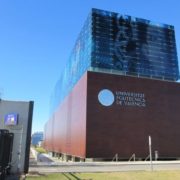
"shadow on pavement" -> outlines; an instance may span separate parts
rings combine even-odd
[[[78,180],[93,180],[91,179],[87,178],[89,179],[83,179],[85,178],[82,179],[77,176],[77,174],[81,174],[79,173],[62,173],[68,180],[72,180],[72,178]]]
[[[43,154],[40,154],[40,152],[37,156],[37,161],[39,162],[43,162],[50,163],[55,162]]]

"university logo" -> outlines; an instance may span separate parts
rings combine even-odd
[[[110,106],[114,103],[115,99],[115,97],[113,93],[111,93],[113,92],[107,89],[104,89],[100,91],[98,95],[98,99],[100,103],[104,106]]]

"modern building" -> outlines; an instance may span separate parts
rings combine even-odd
[[[28,173],[29,163],[30,146],[31,140],[31,129],[32,125],[33,107],[34,102],[32,101],[27,102],[25,101],[9,101],[0,99],[0,145],[1,143],[0,150],[0,171],[1,169],[2,171],[1,166],[4,162],[4,156],[8,156],[7,153],[9,152],[6,147],[7,147],[9,142],[8,138],[3,138],[3,134],[7,133],[11,135],[12,135],[12,147],[10,147],[12,151],[10,157],[11,157],[9,162],[8,162],[10,166],[10,173],[16,174],[23,173]]]
[[[31,139],[31,144],[35,146],[39,145],[39,143],[43,141],[43,132],[36,132],[32,134]]]
[[[44,143],[45,148],[49,151],[81,158],[113,158],[116,153],[121,159],[128,159],[134,152],[138,158],[145,158],[148,154],[148,136],[152,136],[153,151],[158,151],[160,158],[175,158],[180,157],[180,143],[179,139],[180,133],[180,113],[179,109],[180,103],[180,85],[176,82],[179,77],[179,72],[176,48],[174,26],[151,22],[151,21],[111,12],[96,9],[92,9],[80,33],[65,69],[56,85],[54,92],[51,98],[51,116],[45,126]]]

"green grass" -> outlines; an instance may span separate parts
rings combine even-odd
[[[35,150],[40,153],[47,153],[47,152],[44,148],[40,147],[36,147]]]
[[[54,180],[176,180],[180,179],[180,171],[157,171],[149,172],[143,171],[139,171],[137,172],[125,172],[99,173],[59,173],[46,175],[32,176],[34,177],[29,176],[28,175],[27,180],[47,180],[45,179]]]

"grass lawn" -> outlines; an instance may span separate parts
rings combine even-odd
[[[47,153],[47,152],[44,148],[40,147],[36,147],[35,150],[40,153]]]
[[[33,176],[29,176],[25,179],[30,180],[43,180],[47,179],[51,180],[176,180],[180,179],[180,171],[155,171],[151,172],[143,171],[140,171],[136,172],[121,172],[103,173],[60,173],[45,175]]]

